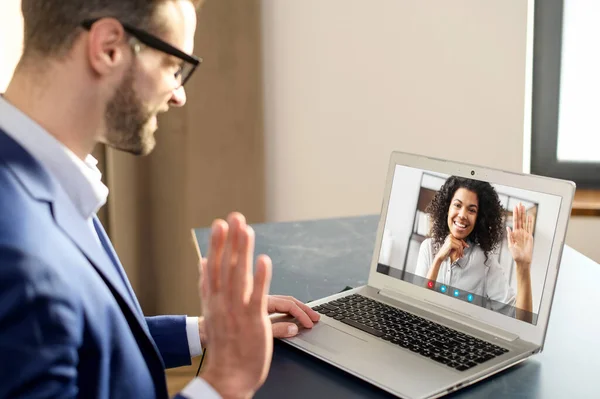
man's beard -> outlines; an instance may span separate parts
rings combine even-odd
[[[107,129],[105,143],[113,148],[131,153],[135,155],[146,155],[150,153],[156,144],[154,136],[154,126],[150,125],[150,121],[156,114],[146,109],[137,95],[133,87],[133,67],[124,77],[120,86],[108,104],[105,115],[105,120]]]

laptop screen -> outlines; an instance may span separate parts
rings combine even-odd
[[[405,281],[453,298],[457,301],[463,301],[536,325],[561,203],[559,196],[516,188],[479,180],[447,175],[396,164],[378,263],[377,272]]]

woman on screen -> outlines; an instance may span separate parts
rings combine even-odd
[[[510,286],[502,268],[491,254],[502,244],[503,234],[502,208],[497,193],[489,183],[476,180],[451,176],[443,185],[433,198],[426,211],[430,216],[432,225],[430,237],[422,242],[417,262],[416,274],[425,277],[428,283],[434,281],[457,290],[456,295],[461,295],[461,290],[470,294],[469,300],[482,306],[505,313],[522,320],[532,322],[532,297],[530,271],[533,249],[533,220],[531,216],[527,217],[524,206],[520,204],[513,210],[514,231],[507,227],[507,237],[508,247],[516,265],[517,293]]]

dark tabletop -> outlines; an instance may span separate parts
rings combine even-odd
[[[600,398],[600,266],[567,246],[564,251],[544,352],[487,380],[457,392],[453,397],[472,398]],[[366,284],[377,230],[378,216],[357,217],[296,222],[257,224],[253,226],[256,233],[256,253],[268,254],[273,262],[272,294],[292,295],[303,301],[315,300],[343,290],[348,286],[355,287]],[[271,369],[266,384],[256,393],[256,398],[390,398],[389,394],[283,343],[276,341]],[[207,248],[208,229],[196,229],[204,254]]]

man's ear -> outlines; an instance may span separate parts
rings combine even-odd
[[[112,18],[104,18],[99,20],[91,26],[88,36],[88,56],[90,65],[95,72],[100,75],[106,75],[111,74],[114,70],[119,68],[123,62],[127,61],[127,55],[125,51],[127,43],[127,36],[120,22]]]

